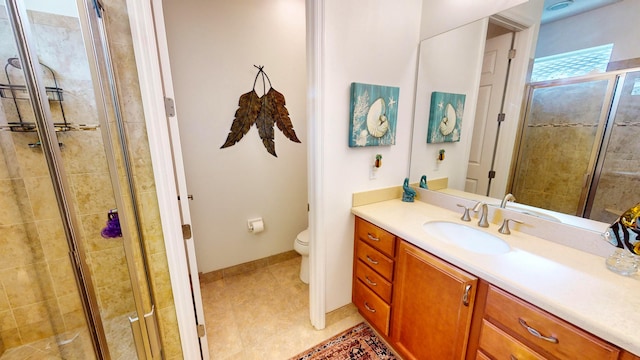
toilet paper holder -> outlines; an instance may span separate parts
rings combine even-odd
[[[256,218],[252,219],[248,219],[247,222],[248,231],[251,232],[259,232],[263,231],[264,227],[263,219],[261,218]]]

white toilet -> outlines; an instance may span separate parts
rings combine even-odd
[[[298,234],[294,242],[294,250],[299,253],[302,257],[301,261],[300,276],[301,281],[308,285],[309,281],[309,233],[307,228]]]

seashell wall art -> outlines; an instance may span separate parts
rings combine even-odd
[[[457,94],[438,92],[432,92],[430,108],[430,112],[427,139],[427,143],[460,142],[462,120],[466,95],[462,94]]]
[[[349,147],[354,147],[395,145],[396,130],[398,106],[399,88],[394,87],[357,83],[351,83],[350,121]]]

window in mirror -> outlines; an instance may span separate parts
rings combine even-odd
[[[604,45],[548,56],[534,59],[534,61],[531,78],[531,82],[536,82],[552,80],[597,73],[605,72],[611,56],[613,44]]]

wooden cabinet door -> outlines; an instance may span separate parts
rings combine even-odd
[[[405,359],[417,359],[421,360],[464,359],[475,297],[477,278],[454,267],[447,263],[402,240],[398,248],[392,310],[391,339],[396,348]]]

